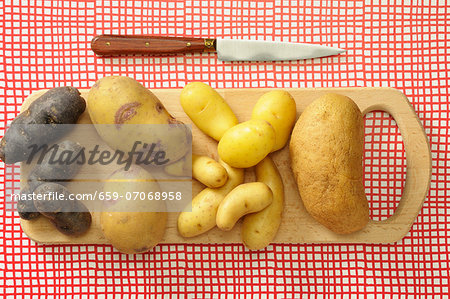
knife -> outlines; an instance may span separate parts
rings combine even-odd
[[[105,56],[128,55],[162,55],[201,52],[217,52],[218,59],[224,61],[274,61],[307,59],[336,55],[346,52],[342,49],[314,44],[297,43],[270,41],[219,38],[215,39],[203,38],[181,37],[144,36],[130,35],[100,35],[95,37],[91,42],[91,49],[98,55]]]

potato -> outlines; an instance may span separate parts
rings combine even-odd
[[[27,185],[21,192],[20,197],[22,198],[31,193],[40,185],[46,182],[52,182],[64,185],[76,175],[80,169],[82,165],[77,163],[79,160],[73,161],[73,163],[67,163],[68,152],[73,153],[70,159],[74,159],[82,149],[81,145],[75,142],[68,140],[55,144],[54,149],[47,152],[40,152],[42,156],[37,157],[37,163],[34,169],[30,173],[27,180]],[[17,210],[20,217],[25,220],[30,220],[38,217],[40,213],[36,210],[33,200],[19,200],[17,204]]]
[[[218,188],[224,185],[228,179],[228,175],[226,169],[222,165],[211,158],[206,156],[192,155],[192,176],[197,180],[205,185],[210,188]]]
[[[92,220],[91,214],[85,206],[80,201],[74,200],[70,200],[70,193],[68,189],[62,185],[55,183],[47,182],[38,186],[34,191],[35,194],[46,195],[42,200],[35,200],[34,203],[36,210],[49,219],[61,233],[71,236],[78,236],[84,234],[90,227]],[[55,194],[63,195],[64,200],[53,200],[48,196],[55,196]]]
[[[57,213],[71,212],[79,206],[72,205],[72,203],[81,204],[81,202],[70,200],[53,200],[48,196],[53,196],[53,194],[62,194],[63,198],[68,199],[71,193],[65,186],[55,183],[47,182],[39,185],[34,191],[35,195],[45,195],[44,200],[35,200],[34,204],[36,208],[40,213],[46,217],[51,219],[55,218]]]
[[[194,123],[202,132],[218,141],[222,138],[223,134],[230,128],[238,124],[238,121],[235,115],[229,106],[222,97],[215,90],[205,83],[199,82],[191,82],[184,87],[180,96],[181,105],[186,113]]]
[[[242,169],[234,168],[219,160],[220,164],[226,169],[228,175],[228,179],[224,186],[216,189],[206,188],[193,198],[192,203],[192,211],[185,211],[181,212],[178,218],[178,232],[184,237],[193,237],[199,235],[208,231],[216,226],[216,216],[218,207],[226,195],[233,189],[244,181],[244,170]]]
[[[275,132],[272,126],[265,120],[253,119],[235,126],[227,131],[226,132],[218,144],[218,152],[221,159],[232,167],[241,168],[247,168],[256,165],[268,155],[274,147],[275,143]]]
[[[154,153],[158,151],[165,152],[165,157],[159,161],[169,160],[163,166],[175,162],[183,157],[191,147],[191,134],[189,129],[170,115],[158,98],[150,91],[138,82],[131,78],[119,76],[112,76],[99,79],[89,91],[87,104],[90,117],[100,137],[113,149],[129,152],[137,141],[141,142],[136,150],[140,152],[149,152],[152,144],[156,145]],[[155,125],[150,128],[149,124]]]
[[[242,184],[233,189],[222,201],[219,206],[216,217],[216,225],[222,230],[227,231],[232,229],[237,221],[244,215],[260,211],[269,205],[273,199],[273,195],[271,189],[265,184],[261,182],[252,182],[250,183]]]
[[[105,236],[113,246],[114,248],[123,253],[133,254],[136,253],[144,253],[154,248],[162,239],[164,235],[167,218],[167,214],[163,212],[103,212],[101,220],[102,229]]]
[[[296,119],[296,102],[288,92],[281,90],[273,90],[262,95],[258,100],[253,109],[251,118],[265,120],[271,124],[275,131],[276,139],[275,145],[271,152],[276,151],[285,146],[289,138]]]
[[[207,156],[191,155],[189,154],[184,157],[178,161],[165,167],[165,172],[170,175],[177,176],[190,176],[210,188],[217,188],[222,186],[226,183],[228,176],[225,168],[219,163],[213,159]]]
[[[30,104],[28,108],[17,116],[13,121],[0,142],[0,159],[7,164],[11,164],[22,161],[27,160],[32,151],[31,145],[39,145],[51,143],[65,134],[71,129],[70,126],[54,126],[60,124],[75,124],[86,108],[86,101],[80,96],[80,92],[75,88],[71,87],[59,87],[51,89]]]
[[[82,235],[87,232],[91,225],[92,220],[90,212],[72,212],[60,213],[56,214],[54,218],[50,220],[57,230],[66,235],[73,236],[78,236]]]
[[[160,242],[164,236],[167,219],[167,214],[165,211],[165,203],[161,201],[130,201],[126,200],[127,193],[140,192],[145,193],[161,191],[159,185],[147,171],[135,165],[134,165],[127,171],[121,169],[115,172],[109,177],[104,186],[103,191],[112,193],[116,192],[124,198],[106,210],[100,213],[100,225],[104,235],[109,242],[119,251],[123,253],[142,253],[150,250]]]
[[[28,183],[31,192],[40,184],[44,182],[52,182],[61,184],[65,184],[72,179],[80,170],[83,164],[82,158],[75,159],[84,148],[79,143],[69,140],[65,140],[54,145],[54,149],[47,152],[43,157],[39,156],[36,158],[38,159],[36,167],[31,172],[29,176]]]
[[[262,249],[269,245],[276,235],[281,222],[284,202],[284,188],[282,179],[278,170],[270,157],[268,155],[266,158],[256,165],[255,170],[257,181],[264,183],[270,188],[273,194],[273,199],[272,203],[261,211],[247,215],[244,218],[241,231],[242,239],[244,244],[248,249],[255,250]]]
[[[331,230],[339,234],[348,234],[362,229],[367,223],[369,219],[369,212],[368,203],[364,192],[362,160],[363,154],[364,135],[363,118],[358,106],[349,98],[338,94],[328,94],[316,100],[306,108],[295,125],[290,142],[290,151],[293,172],[296,179],[300,195],[307,210],[316,220]]]
[[[165,166],[164,170],[168,175],[180,177],[187,177],[192,176],[192,155],[193,154],[189,153],[184,156],[184,157],[177,161],[173,163],[166,166]]]
[[[27,186],[21,190],[19,195],[19,199],[17,202],[17,211],[19,215],[20,218],[26,220],[32,220],[37,218],[41,215],[37,210],[34,204],[34,200],[24,199],[31,195],[32,192],[30,190]]]

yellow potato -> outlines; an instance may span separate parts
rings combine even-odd
[[[188,153],[181,159],[172,164],[168,165],[164,168],[164,171],[168,174],[172,176],[183,177],[188,177],[192,175],[192,154]]]
[[[114,247],[120,252],[130,254],[147,252],[155,247],[160,241],[164,235],[167,218],[167,214],[163,212],[102,212],[101,224],[104,235]]]
[[[363,180],[364,123],[362,114],[357,105],[348,97],[336,94],[326,94],[308,105],[295,125],[290,142],[290,152],[293,172],[297,183],[301,198],[308,212],[319,222],[331,230],[339,234],[348,234],[362,229],[369,222],[369,208],[364,189]]]
[[[150,250],[160,242],[163,237],[166,228],[167,214],[165,211],[165,203],[161,201],[142,201],[126,200],[127,196],[136,192],[156,192],[160,191],[159,185],[148,172],[139,167],[134,165],[128,171],[120,170],[112,174],[106,182],[103,189],[104,195],[108,194],[114,197],[114,191],[123,198],[106,211],[100,213],[100,225],[104,235],[109,242],[118,250],[123,253],[142,253]],[[143,213],[138,211],[146,209]]]
[[[192,176],[197,180],[205,185],[210,188],[217,188],[222,186],[227,182],[228,176],[226,169],[222,165],[211,158],[206,156],[192,155]]]
[[[288,92],[281,90],[273,90],[262,95],[258,100],[253,109],[251,119],[260,119],[265,120],[271,124],[275,131],[276,135],[276,140],[275,145],[271,152],[276,151],[284,147],[286,144],[296,120],[296,102]]]
[[[216,225],[222,230],[227,231],[231,230],[239,219],[244,215],[260,211],[268,206],[273,201],[273,195],[271,189],[265,184],[261,182],[250,182],[252,183],[241,184],[231,191],[224,199],[219,206],[216,217]]]
[[[275,132],[272,126],[265,120],[253,119],[235,126],[227,131],[219,142],[218,148],[218,152],[221,159],[228,164],[234,167],[241,168],[246,168],[251,167],[257,164],[269,154],[275,145]]]
[[[284,202],[284,188],[282,179],[278,170],[270,157],[269,156],[255,166],[256,180],[262,182],[269,186],[273,193],[273,201],[268,207],[258,212],[247,215],[244,218],[241,232],[243,243],[248,249],[255,250],[262,249],[269,245],[276,235],[281,222]]]
[[[87,107],[91,120],[100,136],[111,148],[125,152],[132,151],[134,144],[138,141],[136,152],[149,152],[152,144],[156,145],[153,152],[164,152],[165,156],[159,162],[169,159],[164,165],[172,163],[182,158],[191,147],[191,134],[188,128],[171,116],[157,97],[140,83],[129,77],[117,76],[110,76],[99,79],[89,91],[87,99]],[[153,125],[150,129],[149,123]],[[148,146],[144,147],[145,142]]]
[[[229,106],[221,96],[215,90],[205,83],[199,82],[191,82],[184,87],[180,96],[181,105],[185,112],[199,129],[207,135],[218,141],[221,139],[226,130],[238,124],[238,121],[235,115]]]
[[[226,169],[219,163],[210,157],[189,154],[184,157],[178,161],[172,164],[166,166],[164,169],[167,174],[174,176],[190,176],[210,188],[218,188],[224,185],[228,179],[228,175]]]
[[[216,189],[206,188],[199,193],[192,201],[192,211],[185,211],[181,212],[178,218],[178,232],[184,237],[193,237],[199,235],[208,231],[216,226],[216,216],[218,207],[226,195],[237,186],[243,183],[244,179],[244,170],[232,167],[220,160],[220,164],[225,168],[228,174],[228,179],[224,186]]]

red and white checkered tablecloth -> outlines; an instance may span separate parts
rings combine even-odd
[[[2,137],[6,124],[18,114],[21,103],[33,91],[65,85],[88,89],[100,77],[115,74],[132,76],[149,88],[181,88],[190,81],[203,81],[216,88],[247,88],[260,87],[299,88],[308,87],[387,86],[397,88],[407,95],[423,124],[430,141],[433,163],[431,187],[423,207],[409,234],[399,243],[387,245],[287,245],[275,244],[259,252],[250,252],[241,245],[160,245],[147,254],[123,255],[108,246],[38,246],[22,233],[17,214],[5,210],[5,191],[18,188],[18,169],[1,164],[0,179],[0,294],[15,296],[45,295],[85,297],[90,294],[153,294],[159,297],[170,294],[174,297],[192,294],[197,298],[229,294],[263,297],[281,294],[280,298],[292,298],[302,294],[368,295],[425,294],[437,296],[449,294],[450,212],[450,138],[449,126],[450,60],[450,4],[446,0],[366,1],[324,0],[300,1],[115,1],[17,0],[0,2],[0,132]],[[317,43],[348,49],[342,56],[302,61],[255,63],[240,62],[226,63],[217,61],[215,53],[172,57],[154,57],[103,59],[96,57],[90,49],[91,37],[102,33],[123,34],[143,34],[202,37],[232,37]],[[377,112],[366,115],[365,184],[373,219],[385,219],[393,214],[404,187],[406,162],[402,139],[394,120],[386,113]]]

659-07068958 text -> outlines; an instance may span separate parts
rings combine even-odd
[[[167,191],[155,192],[145,192],[139,191],[127,192],[123,194],[119,194],[118,192],[112,192],[96,191],[93,193],[76,193],[78,194],[71,193],[67,198],[64,194],[55,192],[51,192],[44,194],[28,193],[30,194],[12,194],[11,197],[12,200],[58,200],[62,201],[67,200],[72,201],[70,200],[92,201],[96,200],[107,201],[126,200],[131,201],[143,201],[147,200],[152,201],[152,200],[159,201],[159,200],[164,201],[182,200],[182,192]]]

